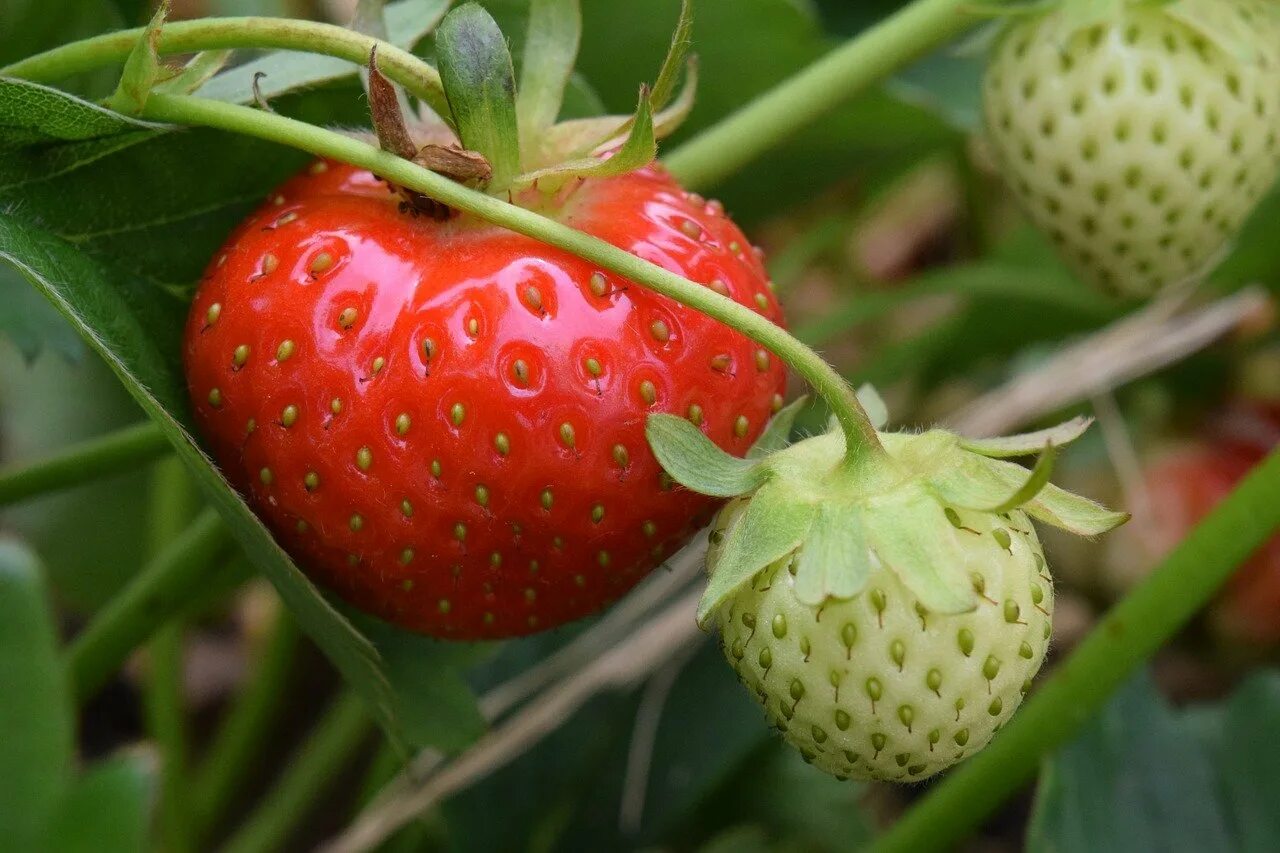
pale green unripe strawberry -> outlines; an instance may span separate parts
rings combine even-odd
[[[647,433],[656,456],[673,479],[704,494],[733,498],[716,517],[708,553],[709,584],[699,608],[699,622],[718,625],[726,657],[789,743],[819,768],[840,777],[917,782],[980,750],[1015,711],[1045,657],[1051,634],[1052,583],[1031,518],[1083,535],[1102,534],[1128,518],[1048,484],[1054,448],[1076,439],[1089,424],[1082,419],[1032,435],[971,441],[940,429],[919,434],[876,432],[876,446],[846,459],[844,433],[838,429],[785,447],[793,408],[776,417],[746,460],[727,456],[686,420],[664,415],[650,416]],[[1043,450],[1034,471],[1005,460]]]
[[[1007,182],[1028,214],[1058,245],[1067,261],[1086,278],[1115,293],[1141,296],[1209,272],[1262,196],[1275,184],[1280,163],[1280,5],[1269,0],[1064,0],[1044,13],[1015,16],[997,42],[984,81],[986,130]]]
[[[1015,510],[1006,517],[958,509],[955,514],[966,569],[979,596],[975,610],[958,614],[931,613],[893,572],[881,566],[870,572],[865,590],[850,599],[814,606],[801,603],[794,590],[798,554],[776,561],[720,605],[716,614],[726,656],[744,684],[762,701],[770,720],[810,762],[839,778],[921,780],[984,748],[994,732],[1016,711],[1049,646],[1053,593],[1038,540],[1025,514]],[[728,525],[738,507],[717,522]]]

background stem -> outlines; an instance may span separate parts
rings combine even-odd
[[[0,506],[60,489],[135,470],[139,465],[170,452],[170,446],[156,425],[147,422],[70,446],[51,456],[33,462],[0,467]]]
[[[159,830],[164,850],[177,853],[193,849],[188,812],[189,796],[185,786],[188,763],[188,737],[183,679],[186,620],[176,616],[160,629],[147,648],[147,673],[143,698],[148,732],[158,747],[160,754]],[[172,541],[178,537],[190,521],[196,506],[196,499],[185,469],[177,459],[170,458],[157,465],[153,475],[150,520],[151,553],[154,558]]]
[[[1214,509],[1149,577],[1110,611],[1080,645],[1053,673],[990,745],[951,773],[880,839],[874,848],[881,853],[951,849],[1007,798],[1036,774],[1041,757],[1064,743],[1099,710],[1114,690],[1192,617],[1237,568],[1280,527],[1280,452],[1278,448],[1250,473],[1228,497]]]
[[[966,9],[973,0],[918,0],[854,38],[675,149],[663,162],[686,187],[704,189],[719,182],[842,102],[883,79],[912,60],[956,36],[982,20]]]
[[[286,699],[290,697],[287,676],[296,654],[300,635],[297,624],[287,610],[280,604],[268,637],[250,658],[255,661],[255,668],[224,719],[191,790],[192,806],[192,834],[198,840],[203,838],[215,824],[254,768],[261,748]]]
[[[265,139],[366,168],[395,183],[420,192],[437,201],[571,253],[718,320],[768,348],[794,368],[824,398],[844,429],[849,460],[864,458],[869,453],[884,453],[874,430],[858,402],[853,389],[835,369],[804,344],[752,309],[578,230],[502,200],[465,187],[413,163],[336,132],[258,110],[200,98],[153,94],[144,108],[143,117],[176,123],[208,126]]]
[[[425,102],[443,118],[451,116],[439,76],[435,68],[408,51],[337,25],[282,18],[260,17],[228,17],[166,23],[160,32],[156,50],[162,55],[222,49],[255,48],[295,50],[333,56],[362,66],[367,65],[371,49],[377,44],[380,70],[388,77]],[[19,61],[0,69],[0,75],[40,82],[56,80],[125,59],[143,33],[143,28],[135,28],[106,34],[67,44]]]
[[[266,853],[287,848],[284,842],[324,789],[338,778],[337,774],[350,759],[354,750],[374,729],[362,699],[352,692],[343,692],[331,705],[309,734],[307,740],[293,757],[272,791],[261,800],[256,810],[223,849],[225,853]]]
[[[210,583],[208,572],[219,556],[227,552],[231,540],[215,510],[207,509],[177,538],[161,551],[123,591],[115,597],[71,643],[68,650],[68,669],[75,700],[82,702],[96,692],[119,667],[132,650],[150,637],[168,619],[184,607],[195,591]]]

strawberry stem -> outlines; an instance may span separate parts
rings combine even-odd
[[[950,849],[1034,775],[1043,756],[1068,740],[1104,703],[1114,690],[1196,614],[1238,567],[1280,527],[1280,450],[1275,450],[1215,508],[1149,576],[1106,615],[1066,661],[1062,663],[989,746],[949,775],[879,840],[874,849],[883,853]]]
[[[880,81],[919,56],[957,36],[982,20],[970,12],[974,0],[916,0],[768,91],[675,149],[663,161],[670,171],[687,187],[699,189],[713,186],[859,92]],[[1010,0],[992,0],[1003,4]]]
[[[170,445],[161,432],[152,422],[148,421],[70,446],[49,457],[31,462],[0,467],[0,507],[98,479],[137,470],[138,466],[171,452]]]
[[[271,48],[309,52],[336,57],[362,66],[366,64],[371,50],[377,45],[380,68],[386,76],[426,103],[441,116],[448,118],[450,114],[440,77],[436,69],[410,52],[369,36],[334,25],[307,21],[264,17],[229,17],[167,23],[160,31],[155,47],[159,55],[192,53],[207,50],[235,48]],[[48,82],[127,59],[146,29],[139,27],[93,37],[58,47],[0,68],[0,75],[40,82]]]
[[[466,212],[589,260],[612,272],[714,318],[768,348],[794,368],[828,403],[846,435],[846,466],[862,466],[867,460],[886,456],[875,431],[849,383],[813,350],[750,308],[585,233],[489,195],[465,187],[420,166],[345,135],[296,120],[237,105],[195,97],[153,94],[141,114],[143,118],[179,124],[208,126],[284,144],[367,169],[389,181],[418,192],[450,208]]]

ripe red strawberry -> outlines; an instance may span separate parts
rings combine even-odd
[[[456,638],[501,637],[545,629],[591,613],[622,594],[687,540],[719,502],[672,486],[645,443],[645,417],[656,411],[688,416],[719,446],[741,456],[781,401],[785,373],[779,360],[732,329],[544,244],[464,215],[441,221],[400,211],[398,196],[372,175],[339,163],[319,162],[286,184],[235,232],[213,261],[195,297],[186,333],[186,368],[196,419],[216,460],[303,567],[354,605],[413,630]],[[660,168],[578,182],[552,210],[538,190],[525,190],[514,199],[780,320],[759,256],[718,204],[684,192]]]

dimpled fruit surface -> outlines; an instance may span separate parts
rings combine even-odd
[[[1048,651],[1053,603],[1052,585],[1035,532],[1022,511],[1001,515],[952,509],[978,603],[973,611],[956,615],[933,614],[924,609],[894,573],[877,562],[864,591],[847,600],[829,600],[817,608],[800,603],[794,594],[793,557],[773,564],[722,605],[717,616],[726,658],[764,707],[771,722],[807,761],[840,778],[919,781],[982,749],[1017,708]],[[729,523],[721,514],[717,528]]]
[[[228,239],[208,268],[193,302],[185,340],[185,368],[197,423],[216,462],[306,571],[354,605],[411,630],[460,639],[512,636],[549,628],[593,612],[625,592],[686,542],[719,502],[672,486],[644,440],[645,416],[656,411],[685,416],[728,452],[744,454],[783,399],[784,369],[778,358],[722,324],[559,250],[462,214],[438,220],[401,211],[391,190],[368,172],[321,160],[282,187]],[[782,319],[760,257],[718,204],[683,191],[660,168],[650,167],[623,176],[575,183],[552,199],[533,191],[514,200],[727,296],[777,322]]]

